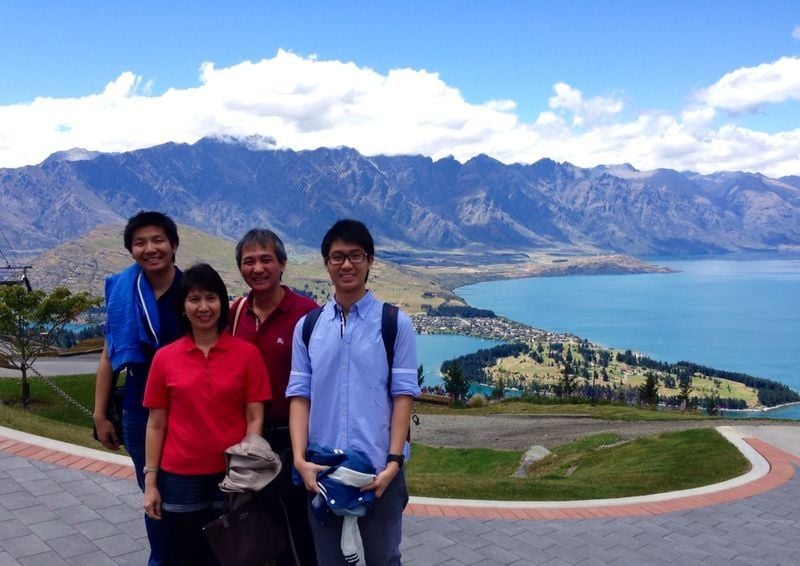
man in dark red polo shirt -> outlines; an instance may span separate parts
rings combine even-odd
[[[281,284],[282,275],[286,268],[287,256],[283,242],[273,231],[257,228],[246,233],[236,246],[236,260],[242,277],[251,290],[249,294],[232,305],[229,320],[229,333],[256,345],[261,353],[269,375],[273,399],[265,404],[264,419],[264,435],[274,451],[280,454],[285,468],[278,479],[268,486],[269,490],[281,496],[289,516],[289,525],[295,549],[302,565],[316,565],[313,541],[306,511],[306,495],[304,485],[292,486],[290,474],[293,460],[288,424],[289,406],[285,393],[291,368],[292,341],[294,329],[298,320],[317,305],[314,301],[295,293],[287,286]],[[277,564],[294,564],[290,548]]]

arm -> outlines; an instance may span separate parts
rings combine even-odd
[[[161,519],[161,496],[156,484],[159,465],[161,457],[166,429],[167,410],[150,408],[146,432],[145,456],[146,468],[155,470],[145,474],[144,508],[147,515],[154,519]]]
[[[252,402],[246,404],[247,435],[253,434],[261,436],[263,429],[264,403],[259,401],[260,402]]]
[[[407,395],[394,396],[391,421],[389,454],[402,454],[407,436],[412,409],[412,397]],[[400,470],[398,463],[394,462],[389,462],[384,470],[379,473],[373,482],[361,489],[361,491],[375,490],[376,497],[380,497]]]
[[[119,450],[120,440],[117,436],[113,425],[106,417],[107,410],[110,402],[113,372],[105,344],[98,364],[95,387],[95,398],[93,418],[98,437],[103,446],[112,450]]]
[[[307,490],[318,493],[319,489],[316,482],[317,473],[327,468],[307,461],[305,457],[308,441],[308,426],[310,411],[310,400],[302,396],[290,397],[290,412],[289,423],[294,465],[301,477]]]

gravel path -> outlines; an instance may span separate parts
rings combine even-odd
[[[458,416],[421,414],[419,427],[412,424],[411,436],[414,442],[436,447],[487,448],[514,450],[525,450],[534,445],[541,445],[550,448],[584,437],[605,432],[617,433],[626,440],[664,432],[713,427],[724,425],[746,424],[750,426],[784,424],[788,426],[800,426],[800,423],[792,424],[766,420],[754,421],[740,421],[721,419],[694,421],[610,421],[579,417],[505,416]]]

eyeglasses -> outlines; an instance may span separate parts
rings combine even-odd
[[[345,260],[349,260],[352,265],[364,263],[370,255],[362,251],[357,251],[346,254],[335,253],[326,257],[326,258],[329,263],[336,266],[344,264]]]

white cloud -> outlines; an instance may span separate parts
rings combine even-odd
[[[792,32],[792,37],[796,40],[800,40],[800,25],[796,25]]]
[[[725,75],[716,83],[696,93],[697,99],[711,107],[735,113],[753,111],[768,103],[777,103],[789,100],[800,100],[800,57],[784,57],[774,62],[761,64],[755,67],[738,69]]]
[[[327,61],[280,51],[273,58],[220,68],[209,62],[200,68],[198,84],[194,88],[170,89],[159,95],[152,95],[152,82],[131,72],[122,73],[100,92],[77,98],[38,98],[30,103],[0,106],[0,166],[11,167],[40,162],[49,154],[74,147],[105,151],[124,151],[172,141],[191,143],[204,136],[247,137],[252,147],[283,147],[309,149],[324,146],[351,146],[366,154],[423,154],[438,158],[452,155],[463,161],[483,152],[505,162],[531,162],[547,157],[584,166],[629,162],[641,169],[664,167],[710,172],[721,170],[750,170],[776,176],[800,173],[800,129],[770,134],[738,127],[725,112],[796,96],[788,69],[798,61],[787,58],[768,65],[734,71],[703,92],[703,97],[676,115],[651,110],[629,118],[622,116],[625,105],[620,96],[588,96],[564,82],[553,85],[554,93],[533,122],[525,123],[518,118],[516,101],[493,100],[480,104],[467,102],[458,89],[445,83],[438,74],[416,69],[395,69],[383,74],[351,62]],[[757,92],[761,80],[772,85]]]
[[[558,83],[554,85],[555,96],[551,97],[548,102],[551,109],[563,109],[573,113],[573,125],[580,126],[590,125],[605,117],[618,114],[623,110],[624,105],[621,100],[608,97],[593,97],[585,101],[581,92],[564,83]]]

